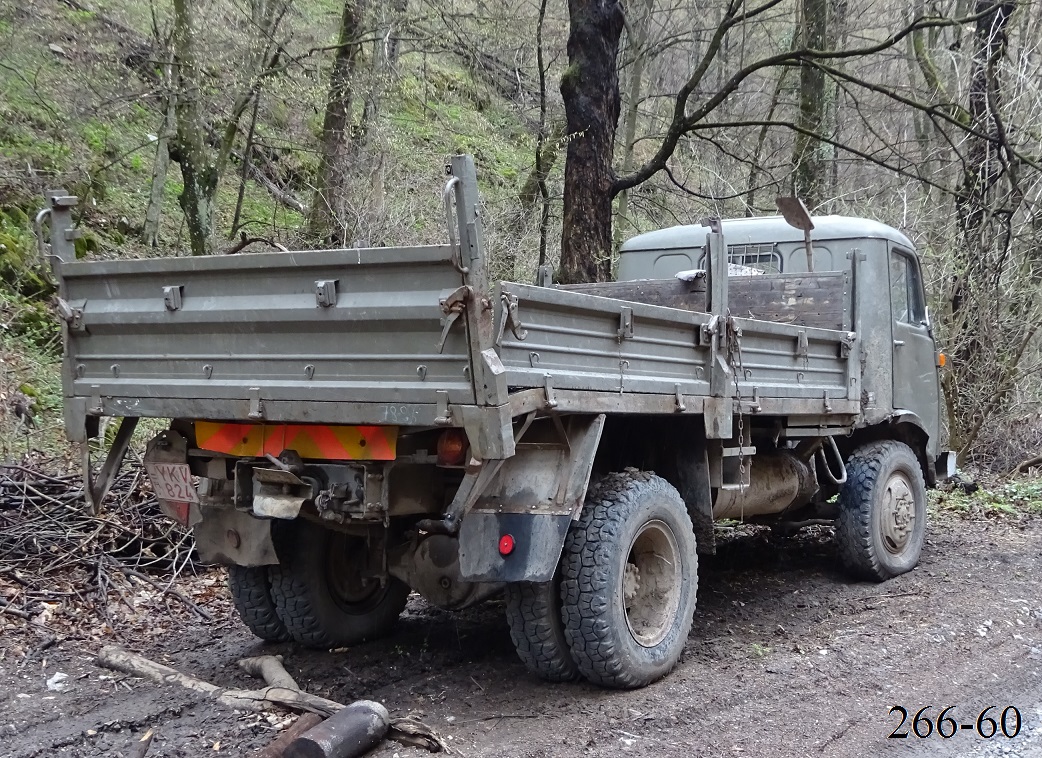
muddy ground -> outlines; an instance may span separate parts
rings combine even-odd
[[[646,689],[628,692],[604,691],[587,684],[550,685],[528,676],[512,651],[501,605],[493,602],[455,615],[429,608],[415,596],[392,637],[337,653],[308,651],[292,645],[261,645],[237,622],[216,570],[178,585],[215,616],[209,623],[184,607],[148,613],[147,606],[100,634],[85,629],[41,650],[48,633],[7,616],[0,656],[0,756],[130,756],[131,743],[150,727],[159,729],[148,756],[245,755],[275,739],[280,717],[222,710],[183,689],[116,674],[93,665],[93,654],[109,640],[222,686],[254,686],[234,665],[241,657],[276,651],[306,690],[345,702],[366,697],[384,702],[393,715],[413,714],[435,728],[461,756],[716,756],[987,755],[1042,756],[1042,520],[978,520],[935,516],[920,568],[886,584],[852,583],[839,571],[827,529],[818,528],[788,540],[775,539],[768,530],[741,532],[726,538],[717,555],[701,561],[698,612],[683,658],[671,675]],[[1024,721],[1017,737],[980,739],[971,728],[948,738],[887,739],[901,720],[890,708],[901,705],[911,714],[926,705],[951,706],[959,723],[971,723],[989,705],[1018,707]],[[427,753],[388,742],[372,755],[414,758]],[[61,682],[46,685],[56,672],[68,676]]]

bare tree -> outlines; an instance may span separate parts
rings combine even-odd
[[[350,213],[347,203],[348,189],[352,175],[352,112],[358,63],[362,45],[366,0],[345,0],[339,30],[321,136],[321,161],[309,219],[309,230],[312,237],[344,241]]]
[[[177,119],[175,146],[170,155],[181,167],[183,188],[179,201],[184,212],[192,254],[201,255],[213,253],[214,205],[218,184],[227,167],[239,129],[240,120],[256,95],[263,77],[278,66],[280,46],[276,40],[277,29],[289,7],[289,0],[250,0],[250,39],[242,87],[235,95],[228,115],[220,122],[209,119],[210,107],[203,101],[204,79],[197,50],[199,0],[174,0],[172,44],[176,72],[177,92],[175,108]]]

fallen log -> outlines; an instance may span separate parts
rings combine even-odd
[[[180,685],[233,709],[262,711],[273,706],[279,706],[324,717],[328,717],[360,704],[366,704],[378,714],[382,712],[387,728],[382,728],[381,737],[372,745],[386,737],[407,746],[423,747],[433,752],[448,752],[448,746],[433,729],[412,717],[390,719],[385,708],[381,704],[370,701],[358,701],[350,706],[302,691],[276,656],[263,656],[241,660],[239,664],[248,674],[263,677],[268,686],[254,690],[226,689],[182,673],[170,667],[116,646],[104,646],[97,656],[97,663],[103,667],[162,683]],[[309,726],[311,730],[323,724],[317,723]],[[324,755],[321,753],[301,753],[301,755]],[[269,758],[263,753],[259,753],[256,758]],[[330,753],[341,757],[346,753]],[[272,757],[280,753],[270,753]],[[269,748],[280,741],[276,740]]]
[[[344,704],[284,686],[270,686],[255,690],[224,689],[205,681],[183,674],[172,668],[114,646],[105,646],[99,653],[97,660],[100,665],[114,670],[164,683],[176,684],[211,698],[228,707],[243,710],[262,710],[273,705],[278,705],[296,710],[312,712],[327,716],[344,708]]]
[[[1031,468],[1042,465],[1042,455],[1037,455],[1021,462],[1011,471],[1006,475],[1009,476],[1023,474]]]
[[[387,734],[390,726],[390,718],[387,710],[382,704],[372,701],[363,700],[352,703],[331,717],[294,740],[284,752],[284,758],[357,758],[381,742]]]

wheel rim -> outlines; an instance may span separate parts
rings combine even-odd
[[[378,579],[362,576],[367,563],[365,551],[366,546],[363,540],[342,534],[335,534],[330,537],[327,555],[327,586],[331,597],[344,612],[352,614],[362,614],[369,611],[378,604],[386,588],[381,587]]]
[[[673,625],[680,602],[682,577],[679,551],[675,536],[667,524],[657,519],[644,524],[632,541],[624,570],[621,590],[625,615],[631,635],[643,647],[654,647],[664,639]]]
[[[908,545],[915,527],[916,515],[916,506],[912,485],[907,475],[902,472],[894,472],[889,477],[882,492],[882,501],[880,511],[880,526],[884,546],[891,554],[900,555]]]

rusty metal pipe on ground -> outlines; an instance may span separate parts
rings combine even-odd
[[[361,700],[350,704],[293,741],[283,754],[284,758],[355,758],[364,754],[381,742],[389,732],[390,720],[389,713],[382,704],[372,701]]]

